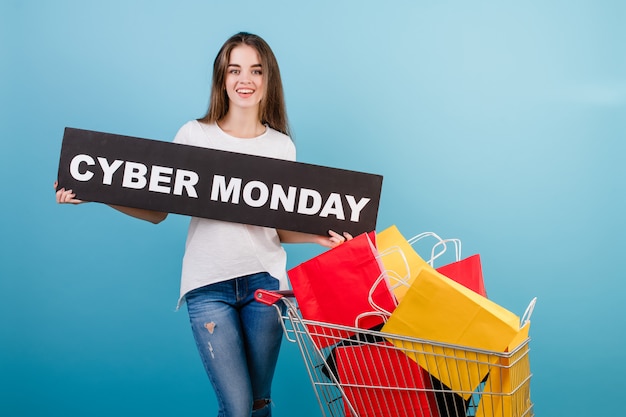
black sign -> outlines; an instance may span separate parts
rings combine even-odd
[[[354,235],[375,230],[383,176],[314,165],[159,141],[85,130],[65,128],[58,172],[59,187],[73,190],[79,199],[248,224],[326,235],[329,229]]]

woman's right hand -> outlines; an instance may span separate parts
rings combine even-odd
[[[62,204],[80,204],[84,201],[75,198],[76,194],[71,190],[65,190],[65,188],[60,188],[62,189],[57,190],[58,185],[58,181],[54,181],[54,188],[56,191],[56,199],[57,203]]]

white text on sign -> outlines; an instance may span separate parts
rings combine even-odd
[[[371,199],[364,197],[359,199],[351,195],[336,193],[330,193],[326,199],[316,190],[291,186],[285,187],[279,184],[268,185],[261,181],[252,180],[244,184],[241,178],[231,177],[228,181],[224,175],[213,175],[210,200],[223,203],[238,204],[242,202],[251,207],[262,207],[268,205],[270,209],[307,215],[317,215],[321,217],[335,216],[339,221],[348,219],[353,222],[359,222],[361,212]],[[184,192],[188,197],[198,198],[196,187],[199,181],[199,175],[193,171],[157,165],[147,166],[141,163],[116,159],[110,163],[105,157],[93,157],[86,154],[78,154],[72,158],[70,165],[70,175],[77,181],[86,182],[92,180],[95,174],[88,168],[99,166],[102,172],[102,184],[112,186],[114,174],[124,165],[121,186],[124,188],[140,190],[147,187],[149,191],[182,196]]]

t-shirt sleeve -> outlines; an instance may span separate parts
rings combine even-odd
[[[189,145],[191,144],[191,122],[187,122],[180,128],[174,138],[173,142],[175,143]]]
[[[296,148],[292,140],[289,140],[288,146],[287,149],[287,154],[285,159],[289,160],[290,161],[296,161],[296,157],[297,151],[296,153]]]

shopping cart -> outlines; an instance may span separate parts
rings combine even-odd
[[[383,333],[377,328],[367,330],[306,320],[301,317],[292,291],[260,291],[256,293],[256,301],[277,307],[287,340],[298,345],[322,412],[323,416],[446,417],[527,417],[534,416],[530,393],[529,338],[513,351],[507,353],[488,351]],[[452,389],[440,381],[479,381],[470,389]],[[402,341],[393,345],[389,340]]]

